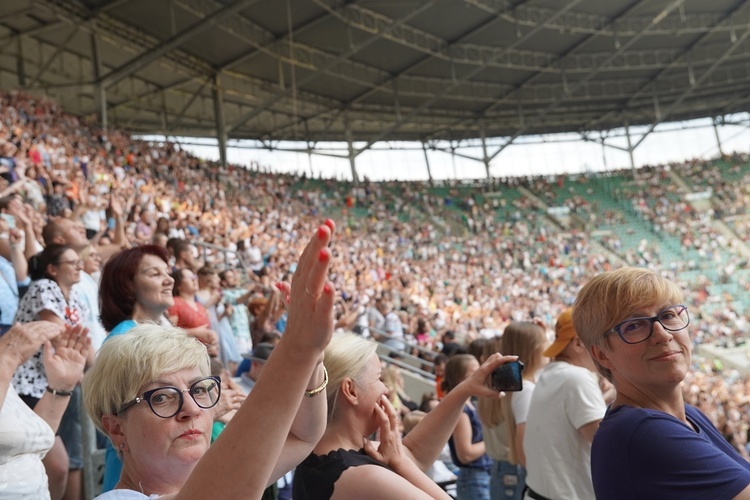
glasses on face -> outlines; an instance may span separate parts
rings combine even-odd
[[[161,387],[144,392],[142,397],[138,397],[122,406],[116,414],[120,415],[133,406],[145,400],[154,414],[162,418],[170,418],[178,414],[183,406],[183,393],[187,392],[198,406],[203,409],[209,409],[216,405],[219,399],[221,390],[220,376],[210,376],[193,382],[187,390],[182,390],[171,386]]]
[[[610,330],[604,333],[604,337],[612,333],[617,333],[624,342],[630,344],[635,344],[646,341],[652,335],[654,323],[659,322],[665,330],[672,332],[681,330],[688,326],[689,322],[689,317],[687,307],[683,305],[673,305],[659,312],[656,316],[648,317],[631,318],[620,323]]]
[[[84,263],[85,262],[81,259],[77,259],[79,260],[62,260],[58,262],[58,265],[66,264],[70,264],[74,267],[83,267]]]

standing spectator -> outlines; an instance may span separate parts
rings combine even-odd
[[[523,374],[523,390],[519,392],[511,392],[496,405],[482,404],[495,402],[485,400],[480,402],[479,411],[485,431],[485,439],[488,444],[488,454],[492,455],[489,436],[498,430],[507,435],[508,456],[507,460],[498,460],[494,463],[491,484],[491,499],[522,499],[526,474],[526,459],[523,444],[530,402],[534,391],[538,373],[544,365],[544,353],[547,341],[544,329],[536,323],[513,321],[505,328],[500,342],[499,351],[511,355],[517,355],[525,367]],[[491,408],[499,407],[503,415],[505,424],[498,429],[489,425],[492,414]]]
[[[46,247],[43,252],[31,259],[29,267],[32,282],[27,292],[20,301],[15,321],[21,323],[43,320],[52,322],[62,327],[80,325],[87,314],[87,308],[74,286],[80,279],[82,263],[76,251],[66,245],[52,244]],[[76,388],[72,393],[70,405],[65,413],[58,433],[59,437],[44,460],[50,485],[51,498],[61,498],[64,492],[74,498],[80,498],[83,461],[80,416],[78,410],[80,403],[80,389]],[[35,354],[20,366],[13,376],[13,386],[29,407],[33,409],[45,393],[48,383],[43,362],[43,351],[41,347]],[[89,349],[89,360],[93,360],[93,350]]]
[[[250,333],[249,315],[247,305],[254,294],[253,289],[247,289],[239,288],[239,283],[236,270],[228,269],[219,274],[223,297],[227,305],[232,307],[232,312],[230,316],[230,321],[234,337],[238,352],[242,353],[249,352],[252,348]]]
[[[451,456],[455,465],[459,468],[457,484],[457,500],[489,500],[490,472],[491,460],[486,453],[481,423],[476,410],[472,403],[467,401],[459,418],[449,442]],[[446,366],[443,388],[446,395],[462,382],[472,376],[480,367],[479,362],[473,355],[465,354],[459,354],[450,358]]]
[[[681,385],[691,366],[692,344],[688,329],[690,319],[682,292],[676,284],[649,270],[627,267],[596,276],[583,287],[576,300],[574,317],[575,325],[593,356],[600,373],[613,382],[617,395],[600,426],[592,448],[592,471],[596,497],[611,499],[657,498],[663,499],[750,498],[750,465],[699,409],[685,403]]]
[[[591,443],[606,409],[605,404],[594,369],[594,363],[583,343],[577,335],[571,319],[572,309],[567,309],[558,318],[556,325],[556,341],[545,350],[544,355],[553,359],[541,372],[530,403],[523,443],[527,468],[527,498],[537,498],[594,500],[594,494],[591,476]]]
[[[18,307],[20,295],[19,291],[29,286],[31,280],[28,276],[28,264],[23,252],[20,233],[14,229],[10,229],[4,218],[0,220],[0,334],[5,332],[12,326]]]
[[[173,294],[174,298],[174,305],[168,309],[167,313],[171,322],[176,326],[184,329],[190,334],[206,345],[210,355],[218,356],[218,336],[210,327],[210,322],[206,308],[196,300],[195,294],[198,290],[198,280],[193,271],[188,268],[178,268],[172,275],[174,282]]]
[[[229,319],[232,313],[232,306],[225,303],[221,290],[219,278],[214,268],[210,266],[203,266],[198,272],[198,279],[199,289],[196,293],[196,298],[208,311],[211,329],[217,333],[219,340],[219,354],[222,365],[228,368],[229,373],[234,373],[241,358],[237,348]]]
[[[389,300],[384,299],[379,302],[379,312],[384,316],[383,331],[375,331],[376,339],[380,340],[386,345],[398,351],[404,351],[406,347],[404,340],[404,334],[403,325],[399,316],[393,309],[393,303]]]

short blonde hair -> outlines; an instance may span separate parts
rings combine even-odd
[[[617,270],[599,274],[587,283],[579,293],[573,307],[572,320],[576,333],[590,352],[592,345],[604,349],[606,345],[603,334],[622,321],[646,309],[664,304],[680,304],[684,299],[683,292],[677,284],[648,269],[629,267],[624,267]],[[594,359],[599,372],[612,382],[612,373],[602,366]]]
[[[180,328],[163,326],[156,324],[141,324],[125,333],[108,338],[99,351],[95,363],[83,379],[83,400],[85,409],[97,428],[107,434],[101,422],[104,415],[115,415],[123,404],[138,397],[142,388],[165,374],[172,373],[186,369],[199,368],[204,375],[210,375],[210,359],[204,345]]]
[[[329,380],[327,388],[328,406],[328,419],[332,421],[341,385],[346,378],[350,378],[356,381],[363,373],[367,364],[377,349],[377,344],[354,334],[341,332],[335,334],[325,350],[324,363],[328,373]]]

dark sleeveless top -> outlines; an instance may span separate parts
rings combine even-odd
[[[363,449],[356,450],[344,450],[340,448],[325,455],[310,454],[295,470],[293,482],[292,495],[295,500],[329,500],[334,492],[334,485],[344,471],[351,467],[355,467],[363,465],[375,465],[387,468],[386,465],[366,455]]]

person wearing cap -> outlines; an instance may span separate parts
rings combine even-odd
[[[245,393],[249,393],[252,389],[257,381],[270,355],[274,348],[273,344],[266,342],[261,342],[251,352],[241,355],[252,363],[249,371],[241,373],[238,381],[240,386]]]
[[[685,402],[681,385],[691,366],[692,342],[689,330],[690,318],[682,290],[677,284],[647,269],[623,268],[598,275],[582,288],[575,302],[574,324],[600,372],[614,384],[617,394],[601,423],[592,447],[592,473],[594,489],[598,498],[615,499],[750,499],[750,465],[701,411]]]
[[[589,352],[577,334],[572,321],[572,309],[566,309],[558,318],[555,329],[556,339],[543,353],[552,360],[541,371],[530,403],[522,447],[526,453],[527,485],[525,500],[556,500],[571,499],[586,500],[595,498],[591,475],[591,443],[606,409],[605,402],[599,387],[594,364]]]

